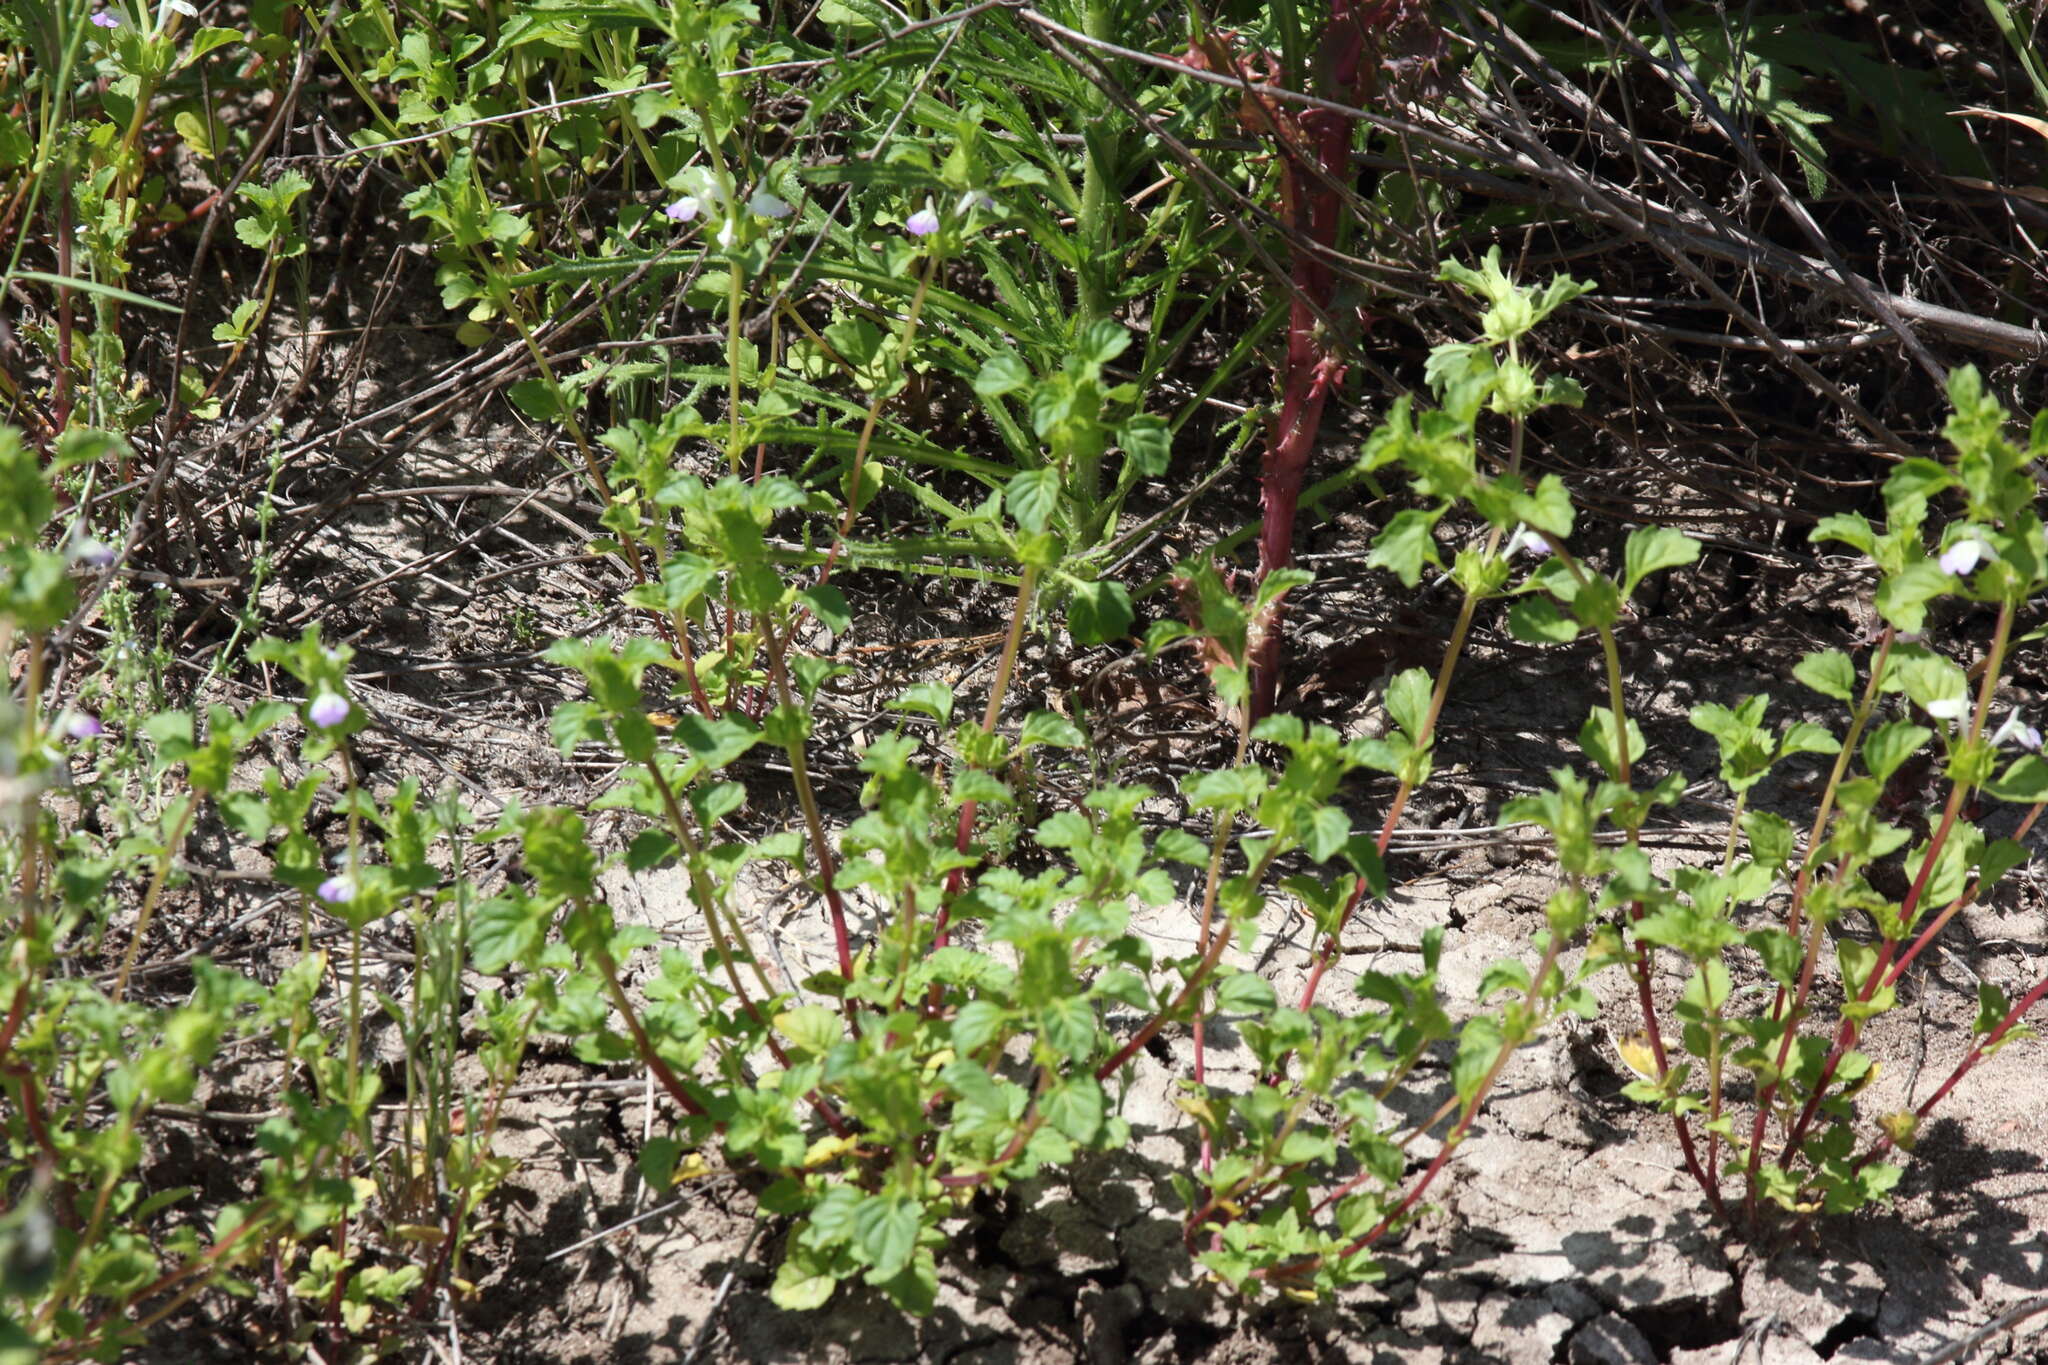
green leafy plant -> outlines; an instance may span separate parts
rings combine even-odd
[[[1996,727],[1991,713],[2021,610],[2048,585],[2048,551],[2028,465],[2048,451],[2048,414],[2037,419],[2026,447],[2006,436],[2006,413],[1967,366],[1950,376],[1952,463],[1908,459],[1887,476],[1882,527],[1853,512],[1824,519],[1812,533],[1865,555],[1880,578],[1873,600],[1884,625],[1864,666],[1839,649],[1810,653],[1792,670],[1799,683],[1849,710],[1843,730],[1803,721],[1769,727],[1766,696],[1694,708],[1692,723],[1717,741],[1722,778],[1738,797],[1721,866],[1660,875],[1640,856],[1616,863],[1606,900],[1626,907],[1645,1028],[1631,1061],[1641,1074],[1628,1090],[1673,1117],[1693,1175],[1718,1209],[1733,1179],[1748,1218],[1765,1202],[1795,1213],[1853,1211],[1892,1189],[1902,1169],[1879,1159],[1893,1147],[1910,1150],[1922,1120],[1981,1059],[2027,1032],[2022,1018],[2048,991],[2046,980],[2014,1002],[1985,982],[1972,1045],[1943,1084],[1917,1106],[1859,1122],[1857,1099],[1876,1066],[1855,1044],[1871,1022],[1896,1006],[1900,977],[1950,922],[2027,856],[2021,843],[2048,798],[2048,767],[2037,754],[2040,734],[2015,715]],[[1778,763],[1804,753],[1834,757],[1804,848],[1784,817],[1744,808],[1749,791]],[[1943,598],[1983,604],[1998,614],[1985,656],[1970,668],[1911,642]],[[1962,815],[1977,793],[2029,807],[2013,837],[1994,838]],[[1660,1006],[1649,989],[1649,958],[1660,951],[1683,956],[1691,973],[1678,1001]],[[1947,792],[1937,812],[1922,812],[1908,765],[1931,744]],[[1903,896],[1879,891],[1872,871],[1902,854]],[[1740,1116],[1730,1090],[1736,1072],[1753,1085],[1753,1114]],[[1957,510],[1929,549],[1930,518],[1950,499]],[[1838,982],[1843,1001],[1830,1012],[1817,986],[1824,977]],[[1763,908],[1790,884],[1782,912]]]
[[[8,910],[0,936],[0,1179],[11,1208],[0,1228],[0,1346],[20,1358],[104,1359],[129,1351],[205,1293],[251,1294],[246,1270],[262,1261],[291,1269],[320,1330],[357,1335],[419,1294],[457,1283],[471,1216],[511,1167],[492,1153],[493,1127],[536,1010],[492,996],[484,1001],[486,1088],[475,1092],[456,1083],[471,888],[429,856],[459,846],[470,819],[452,800],[428,801],[412,782],[381,798],[359,787],[348,745],[367,717],[348,697],[346,651],[328,651],[312,632],[292,646],[267,641],[252,652],[305,684],[304,777],[289,783],[272,767],[244,786],[235,780],[250,749],[296,710],[282,700],[194,713],[148,707],[136,650],[116,651],[106,707],[43,709],[46,640],[74,611],[78,574],[102,555],[41,548],[58,513],[51,477],[13,428],[0,431],[0,650],[29,658],[23,704],[0,707],[8,834],[0,847]],[[187,954],[176,961],[185,988],[164,999],[142,957],[161,910],[187,879],[180,860],[202,816],[272,853],[277,882],[300,893],[300,954],[268,981]],[[237,1198],[205,1202],[192,1187],[163,1187],[146,1167],[150,1127],[191,1116],[200,1079],[228,1047],[265,1051],[289,1064],[275,1110],[255,1131],[262,1158]],[[364,930],[398,912],[410,921],[419,969],[407,998],[365,993]],[[362,1060],[362,1037],[372,1010],[382,1010],[406,1040],[410,1064],[395,1144],[381,1131],[379,1075]],[[340,764],[347,839],[335,863],[308,829],[332,762]],[[119,444],[108,434],[74,428],[59,447],[83,461]],[[345,977],[339,1031],[320,1024],[315,1012],[332,976]],[[349,946],[338,961],[316,946],[339,930]]]
[[[1487,548],[1458,556],[1469,603],[1438,686],[1419,671],[1397,678],[1388,696],[1396,732],[1348,742],[1288,715],[1251,720],[1256,647],[1279,596],[1309,579],[1299,570],[1265,574],[1248,602],[1199,561],[1178,576],[1187,619],[1153,626],[1150,649],[1193,648],[1238,727],[1236,761],[1185,780],[1180,798],[1212,826],[1208,843],[1175,829],[1149,836],[1137,818],[1152,791],[1103,785],[1028,830],[1044,872],[991,864],[975,836],[986,816],[1017,806],[1020,763],[1088,742],[1074,722],[1044,711],[1003,727],[1003,706],[1041,572],[1056,496],[1050,470],[1019,471],[983,514],[1025,564],[982,719],[956,723],[953,692],[924,683],[893,703],[946,739],[936,755],[901,728],[860,754],[865,813],[834,839],[815,791],[810,716],[844,666],[799,647],[810,618],[839,636],[852,624],[841,592],[793,577],[766,533],[777,517],[831,504],[778,476],[705,482],[671,470],[668,435],[692,419],[607,434],[644,506],[673,509],[680,535],[629,601],[666,622],[665,639],[562,642],[549,657],[580,675],[588,696],[558,708],[553,730],[565,753],[595,743],[626,761],[620,784],[598,803],[632,810],[649,823],[621,855],[628,870],[681,865],[709,946],[697,957],[669,950],[638,1001],[625,966],[654,936],[611,918],[580,813],[529,811],[517,825],[529,884],[479,907],[472,944],[485,971],[526,970],[543,1004],[536,1027],[570,1036],[587,1059],[646,1063],[684,1118],[646,1159],[659,1186],[684,1150],[707,1143],[773,1177],[762,1208],[793,1219],[774,1293],[785,1307],[814,1306],[855,1277],[917,1311],[931,1306],[944,1227],[968,1195],[1068,1165],[1078,1149],[1126,1144],[1114,1091],[1148,1042],[1168,1027],[1193,1029],[1196,1059],[1182,1103],[1200,1134],[1199,1176],[1179,1182],[1190,1247],[1226,1282],[1309,1293],[1378,1274],[1373,1247],[1412,1218],[1511,1054],[1562,1012],[1590,1008],[1584,981],[1620,951],[1611,929],[1567,966],[1591,911],[1584,876],[1560,891],[1530,963],[1502,962],[1482,988],[1493,1010],[1454,1027],[1435,993],[1440,935],[1429,936],[1420,973],[1368,975],[1365,1008],[1347,1016],[1315,1001],[1344,925],[1364,895],[1385,892],[1381,856],[1407,795],[1429,776],[1433,729],[1472,608],[1507,582],[1502,531],[1525,523],[1568,534],[1570,507],[1554,477],[1529,490],[1515,471],[1481,475],[1474,428],[1488,407],[1508,416],[1519,452],[1523,418],[1544,402],[1570,400],[1569,385],[1538,381],[1517,353],[1525,333],[1579,286],[1518,290],[1492,259],[1483,271],[1445,270],[1487,301],[1484,341],[1438,353],[1445,408],[1418,419],[1401,406],[1367,451],[1368,469],[1407,461],[1433,504],[1390,525],[1378,553],[1411,580],[1436,553],[1430,530],[1460,496],[1498,519]],[[778,862],[816,890],[833,935],[834,967],[798,981],[781,975],[734,908],[740,872]],[[1319,941],[1315,973],[1298,1004],[1283,1007],[1269,981],[1231,965],[1232,946],[1253,947],[1265,908],[1280,892],[1309,906]],[[800,828],[749,840],[722,836],[747,797],[727,771],[759,745],[781,750],[801,813]],[[1193,951],[1164,961],[1129,926],[1130,906],[1171,900],[1174,862],[1203,873]],[[1428,1121],[1401,1131],[1379,1109],[1432,1047],[1456,1036],[1455,1095]],[[1215,1090],[1206,1077],[1206,1020],[1237,1015],[1264,1079],[1246,1095]],[[1337,786],[1361,767],[1398,774],[1401,790],[1377,841],[1354,835]],[[668,672],[699,707],[664,730],[649,717],[649,673]],[[675,646],[725,605],[739,612],[722,649],[693,655]],[[1405,1149],[1448,1118],[1434,1163],[1409,1181]],[[1138,1010],[1146,1021],[1121,1040],[1106,1025],[1110,1009]],[[1024,377],[992,361],[993,388]],[[1272,768],[1251,758],[1254,743],[1277,755]],[[1056,457],[1071,435],[1047,425]],[[1285,877],[1294,865],[1337,873]]]

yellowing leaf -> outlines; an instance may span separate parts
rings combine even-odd
[[[1616,1051],[1625,1065],[1641,1079],[1654,1082],[1660,1078],[1654,1052],[1647,1035],[1637,1034],[1615,1040]]]
[[[831,1136],[818,1139],[807,1149],[804,1164],[807,1168],[815,1168],[857,1150],[858,1139],[851,1136]]]
[[[1868,1086],[1873,1079],[1878,1075],[1882,1068],[1880,1063],[1873,1062],[1865,1073],[1844,1087],[1840,1093],[1841,1099],[1855,1096]]]

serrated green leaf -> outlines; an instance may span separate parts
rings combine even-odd
[[[1129,635],[1134,621],[1134,610],[1128,590],[1123,584],[1105,580],[1075,584],[1068,602],[1068,627],[1077,645],[1096,645],[1123,639]]]
[[[1825,650],[1807,654],[1793,669],[1794,678],[1812,690],[1844,703],[1853,703],[1855,692],[1855,668],[1848,655],[1840,650]]]
[[[1032,374],[1022,359],[1014,353],[1002,353],[988,358],[982,365],[973,382],[974,391],[981,397],[995,399],[1032,383]]]
[[[956,1051],[964,1055],[978,1052],[1002,1034],[1008,1021],[1008,1012],[993,1001],[978,998],[962,1005],[956,1014],[951,1027],[951,1041]]]
[[[1117,441],[1139,473],[1149,478],[1159,478],[1167,472],[1171,461],[1172,430],[1162,418],[1149,414],[1137,414],[1126,420],[1117,430]]]
[[[1521,597],[1509,605],[1507,616],[1510,635],[1520,642],[1534,644],[1555,644],[1568,643],[1576,638],[1581,628],[1577,620],[1564,614],[1549,597],[1537,595]]]
[[[1676,530],[1661,525],[1638,528],[1628,536],[1625,551],[1625,576],[1622,592],[1624,598],[1630,596],[1648,574],[1665,569],[1691,564],[1699,557],[1699,542]]]
[[[890,1192],[868,1196],[854,1212],[854,1246],[871,1267],[876,1280],[893,1277],[908,1265],[915,1251],[921,1220],[918,1204],[906,1195]]]
[[[1105,1114],[1105,1099],[1101,1085],[1085,1073],[1070,1078],[1047,1091],[1041,1101],[1041,1111],[1052,1126],[1077,1143],[1085,1145],[1093,1143],[1101,1131]]]
[[[1047,745],[1064,748],[1084,748],[1087,744],[1086,734],[1071,720],[1050,711],[1039,710],[1031,713],[1020,728],[1017,742],[1020,749],[1040,745]]]
[[[1394,573],[1405,587],[1413,588],[1418,585],[1424,564],[1442,567],[1434,534],[1434,528],[1442,514],[1441,510],[1410,509],[1396,512],[1375,538],[1367,561],[1369,566],[1384,568]]]
[[[1277,1006],[1277,995],[1272,984],[1256,972],[1238,972],[1223,979],[1217,988],[1216,997],[1218,1010],[1226,1013],[1259,1014],[1269,1012]]]
[[[1911,756],[1935,736],[1933,731],[1908,721],[1901,720],[1888,723],[1873,731],[1865,742],[1862,756],[1867,771],[1880,782],[1888,781]]]
[[[1011,477],[1004,494],[1004,507],[1021,528],[1035,532],[1045,530],[1058,503],[1060,491],[1057,471],[1050,467],[1022,471]]]

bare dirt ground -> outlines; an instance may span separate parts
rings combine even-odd
[[[1387,1279],[1330,1303],[1243,1302],[1201,1281],[1183,1245],[1169,1173],[1194,1159],[1170,1096],[1188,1041],[1170,1039],[1170,1063],[1142,1053],[1123,1105],[1138,1137],[1129,1151],[1088,1160],[1070,1184],[1040,1182],[974,1205],[943,1264],[939,1310],[919,1321],[853,1289],[813,1316],[781,1312],[766,1297],[783,1229],[757,1218],[745,1173],[715,1173],[656,1203],[634,1173],[635,1152],[667,1122],[643,1077],[592,1070],[558,1053],[536,1057],[509,1109],[500,1150],[522,1163],[471,1254],[477,1292],[451,1351],[505,1365],[614,1361],[1251,1362],[1255,1361],[1760,1362],[2048,1359],[2037,1318],[2000,1330],[2000,1318],[2048,1293],[2048,1106],[2034,1042],[2017,1046],[1971,1074],[1923,1140],[1894,1205],[1864,1217],[1817,1220],[1764,1245],[1744,1245],[1711,1224],[1664,1122],[1623,1098],[1614,1035],[1633,1031],[1627,982],[1607,978],[1602,1022],[1555,1034],[1519,1056],[1425,1217],[1386,1258]],[[608,772],[557,757],[545,738],[545,712],[569,693],[534,654],[548,634],[613,626],[597,567],[563,562],[596,512],[551,467],[542,433],[520,433],[493,413],[489,436],[440,435],[386,456],[376,478],[388,497],[361,496],[365,453],[340,444],[289,468],[279,488],[288,526],[307,530],[262,606],[280,627],[311,619],[358,651],[356,680],[379,722],[364,744],[374,782],[409,773],[460,784],[481,809],[505,798],[584,800],[603,790]],[[1396,847],[1397,894],[1354,924],[1344,971],[1399,957],[1427,925],[1447,924],[1446,997],[1467,1000],[1487,962],[1528,953],[1552,876],[1540,850],[1492,827],[1498,804],[1572,756],[1562,745],[1598,684],[1590,654],[1524,650],[1485,622],[1447,713],[1441,780],[1419,800]],[[1800,706],[1785,672],[1801,649],[1854,637],[1857,587],[1799,551],[1765,561],[1768,595],[1729,581],[1747,552],[1715,550],[1630,633],[1631,696],[1654,718],[1652,761],[1711,774],[1711,747],[1681,722],[1686,706],[1767,689]],[[1867,1045],[1883,1066],[1869,1099],[1877,1109],[1927,1092],[1961,1053],[1979,978],[2020,989],[2048,965],[2040,876],[2022,869],[1992,902],[1969,910]],[[1345,568],[1362,562],[1371,517],[1344,515],[1308,531],[1309,557],[1326,575],[1295,617],[1297,699],[1303,710],[1348,730],[1373,724],[1373,676],[1428,657],[1433,605]],[[974,689],[986,607],[972,592],[910,603],[854,595],[864,672],[834,704],[821,751],[856,742],[892,686],[928,672]],[[1195,679],[1139,666],[1123,703],[1105,697],[1123,774],[1163,787],[1224,742]],[[761,887],[754,910],[799,980],[826,931],[799,887]],[[617,910],[687,944],[697,931],[675,878],[656,873],[609,884]],[[1656,831],[1661,858],[1712,857],[1727,794],[1702,782],[1678,825]],[[1259,958],[1283,990],[1307,962],[1301,923],[1276,908]],[[233,1160],[247,1140],[225,1125],[198,1124],[187,1159]],[[1177,905],[1144,924],[1161,942],[1193,939],[1190,911]],[[1449,1092],[1441,1066],[1406,1102],[1419,1117]],[[1359,823],[1376,821],[1385,791],[1354,792]],[[1759,801],[1796,815],[1801,791],[1764,788]],[[1070,676],[1099,674],[1115,651],[1064,664]],[[1044,639],[1032,662],[1051,677],[1060,642]],[[2038,684],[2039,655],[2021,657],[2020,693]]]

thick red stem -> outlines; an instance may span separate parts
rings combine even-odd
[[[1296,250],[1291,271],[1293,288],[1286,354],[1280,379],[1281,406],[1271,431],[1262,472],[1260,558],[1261,577],[1290,563],[1300,493],[1329,392],[1341,381],[1344,369],[1335,342],[1320,325],[1333,311],[1336,281],[1330,269],[1313,251]],[[1322,249],[1336,247],[1344,208],[1341,187],[1348,186],[1355,119],[1317,108],[1298,115],[1299,141],[1279,129],[1283,155],[1282,220]],[[1327,94],[1362,101],[1361,74],[1367,22],[1388,18],[1384,3],[1361,8],[1352,0],[1332,0],[1330,20],[1321,40]],[[1277,693],[1281,654],[1280,612],[1277,603],[1262,623],[1253,653],[1252,713],[1254,720],[1271,712]]]

